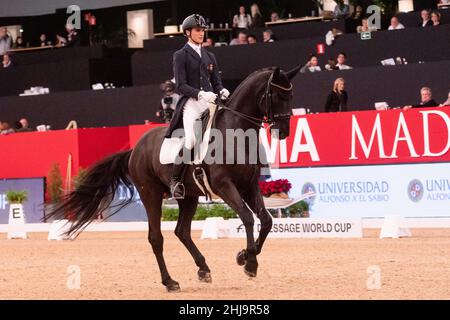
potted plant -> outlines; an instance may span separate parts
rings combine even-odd
[[[289,198],[288,193],[292,187],[291,183],[286,179],[277,179],[279,180],[269,181],[260,181],[259,184],[260,189],[261,193],[264,197],[283,198],[285,199]]]
[[[62,200],[63,194],[63,186],[62,188],[63,183],[60,168],[58,163],[53,163],[48,175],[46,183],[46,192],[47,190],[46,199],[46,211],[52,211],[57,204]]]
[[[25,222],[23,203],[28,200],[28,192],[25,190],[16,191],[18,190],[10,190],[6,192],[6,199],[10,205],[9,212],[9,219],[8,224],[14,229],[9,229],[7,237],[9,239],[18,238],[27,239],[26,231],[19,226],[24,226]]]
[[[308,218],[310,217],[309,208],[309,203],[304,200],[302,200],[298,203],[301,209],[301,217],[304,218]]]

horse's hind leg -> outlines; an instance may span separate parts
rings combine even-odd
[[[177,225],[175,231],[176,235],[185,246],[192,256],[196,264],[199,268],[198,273],[199,280],[205,282],[210,283],[212,280],[209,267],[207,265],[204,257],[198,249],[191,237],[191,224],[193,217],[195,214],[198,203],[198,197],[186,197],[182,200],[178,200],[179,209],[180,209]]]
[[[163,285],[167,288],[168,291],[179,291],[180,289],[179,283],[172,279],[169,274],[167,269],[163,255],[163,237],[161,231],[161,210],[163,195],[163,189],[157,185],[154,185],[150,188],[148,184],[143,187],[138,187],[141,198],[147,212],[149,228],[148,239],[152,247],[154,254],[155,254],[160,271]]]

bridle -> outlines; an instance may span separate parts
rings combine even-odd
[[[269,124],[269,126],[273,126],[277,121],[288,120],[292,116],[292,112],[286,113],[279,113],[273,114],[272,105],[272,86],[282,90],[286,92],[291,92],[293,88],[292,82],[288,88],[284,87],[273,82],[274,72],[272,72],[268,80],[264,93],[261,98],[259,104],[262,105],[265,101],[264,116],[265,117],[261,118],[253,117],[228,107],[219,100],[219,106],[223,109],[229,111],[233,113],[239,117],[244,119],[260,127],[264,127],[263,123],[264,124]]]

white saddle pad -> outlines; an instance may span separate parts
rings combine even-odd
[[[184,142],[184,138],[178,137],[171,138],[165,138],[161,147],[160,152],[160,163],[164,165],[165,164],[170,164],[174,163],[179,153],[183,146]],[[211,128],[213,119],[218,109],[215,105],[211,105],[209,109],[210,110],[210,114],[207,125],[200,148],[199,152],[196,152],[196,157],[194,160],[194,164],[201,164],[203,160],[206,156],[208,150],[208,146],[210,138]]]

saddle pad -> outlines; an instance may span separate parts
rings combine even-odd
[[[183,146],[184,142],[184,138],[176,137],[171,138],[165,138],[161,147],[159,156],[161,164],[173,164]],[[206,120],[206,127],[203,123],[203,139],[200,145],[200,152],[196,152],[194,162],[196,164],[201,164],[207,153],[210,137],[211,128],[217,111],[216,105],[211,105],[209,109],[209,117],[204,117],[204,120]]]

